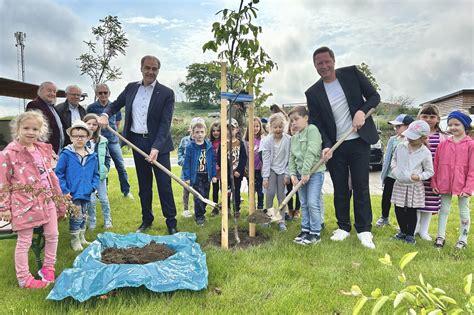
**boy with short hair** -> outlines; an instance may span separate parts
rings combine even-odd
[[[210,184],[212,182],[217,182],[216,173],[216,162],[212,146],[207,138],[206,140],[207,128],[204,122],[197,122],[192,125],[192,139],[186,148],[182,174],[183,179],[189,184],[205,198],[209,198]],[[203,226],[205,222],[205,209],[206,205],[198,198],[194,198],[194,204],[195,218],[196,222],[199,226]]]
[[[191,143],[192,137],[192,129],[193,125],[199,122],[205,124],[205,120],[200,117],[194,117],[191,121],[188,130],[188,135],[181,138],[177,153],[178,155],[178,165],[183,167],[185,158],[186,147]],[[190,193],[187,189],[183,188],[183,211],[182,216],[185,218],[189,218],[193,216],[189,210],[189,197]],[[183,170],[180,178],[184,180],[183,175]]]
[[[89,244],[85,238],[86,224],[86,215],[91,195],[97,188],[99,181],[98,161],[97,154],[86,146],[87,141],[93,135],[84,121],[75,121],[70,128],[65,131],[70,138],[72,143],[64,148],[61,153],[55,171],[58,178],[62,192],[69,199],[82,210],[79,216],[71,216],[69,226],[71,238],[71,246],[74,251],[78,251],[83,250],[83,245]]]

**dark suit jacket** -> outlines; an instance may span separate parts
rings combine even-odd
[[[71,112],[69,109],[69,104],[67,100],[66,101],[55,106],[56,109],[60,117],[63,127],[64,139],[64,147],[69,144],[71,143],[70,139],[66,132],[67,129],[72,126],[71,116]],[[86,112],[85,108],[80,105],[78,105],[78,109],[80,114],[81,121],[83,119],[86,114]]]
[[[380,96],[370,83],[366,76],[358,70],[356,66],[350,66],[336,69],[336,76],[341,85],[347,100],[352,118],[359,109],[366,113],[372,108],[374,108],[380,103]],[[306,96],[309,113],[309,123],[315,124],[318,128],[322,136],[323,144],[323,148],[328,148],[336,143],[336,126],[332,110],[324,87],[323,80],[320,79],[305,92]],[[379,138],[373,119],[369,117],[362,128],[358,130],[358,133],[363,140],[369,144],[373,144],[377,142]]]
[[[174,149],[171,134],[171,123],[174,110],[174,104],[175,100],[173,90],[157,82],[156,82],[150,102],[147,117],[147,124],[148,136],[152,141],[152,148],[158,149],[160,154],[169,153]],[[129,138],[132,124],[132,105],[136,94],[140,85],[141,81],[129,83],[126,87],[114,102],[109,104],[103,112],[110,116],[118,112],[121,108],[125,106],[125,120],[123,134],[126,138]]]
[[[26,107],[26,111],[33,110],[37,110],[41,111],[46,118],[49,128],[49,138],[47,142],[51,144],[55,153],[58,154],[60,149],[60,132],[63,132],[59,127],[53,114],[48,107],[49,105],[38,96],[36,99],[28,103]]]

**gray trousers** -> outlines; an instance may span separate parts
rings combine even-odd
[[[277,174],[272,170],[270,170],[270,175],[268,181],[268,187],[266,190],[266,197],[265,204],[267,209],[273,207],[273,201],[276,194],[278,203],[279,204],[284,200],[285,196],[285,186],[284,182],[285,174]],[[279,222],[284,224],[285,220],[286,207],[279,211],[283,219]]]

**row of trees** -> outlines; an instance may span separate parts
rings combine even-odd
[[[199,63],[193,63],[187,67],[187,73],[185,81],[180,83],[179,85],[189,101],[194,103],[198,107],[206,108],[208,106],[218,105],[220,100],[220,89],[216,83],[220,78],[220,67],[218,62],[214,61],[215,62]],[[378,90],[380,90],[379,86],[367,63],[361,63],[358,67],[369,79],[373,86]],[[405,97],[394,99],[398,105],[398,101],[402,101],[401,105],[408,106],[407,102],[413,102],[409,98]],[[229,74],[228,81],[230,82],[231,78]]]

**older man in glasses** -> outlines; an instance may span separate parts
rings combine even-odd
[[[64,142],[63,147],[71,143],[69,136],[66,134],[66,130],[71,127],[73,122],[80,120],[85,116],[86,112],[85,108],[79,104],[81,97],[82,91],[79,86],[75,85],[71,85],[66,87],[66,101],[59,104],[55,107],[60,117],[62,124],[64,135]]]
[[[121,149],[119,142],[119,138],[104,127],[101,131],[101,134],[108,139],[108,147],[110,155],[113,161],[118,173],[121,191],[124,197],[131,199],[135,199],[130,191],[130,186],[128,180],[128,175],[125,167]],[[97,101],[91,104],[87,108],[87,113],[94,113],[100,116],[109,104],[110,90],[107,84],[104,83],[96,85],[95,92]],[[109,124],[111,128],[117,131],[119,128],[120,123],[122,119],[122,115],[119,110],[117,113],[109,117]]]

